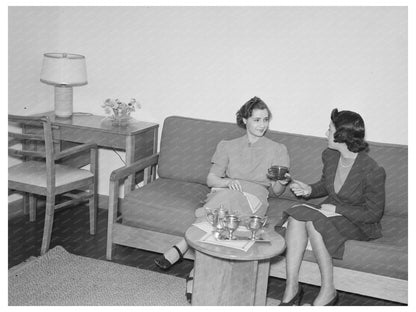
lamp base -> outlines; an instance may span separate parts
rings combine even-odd
[[[55,113],[56,117],[63,118],[69,118],[72,116],[73,112],[73,88],[70,86],[55,86]]]

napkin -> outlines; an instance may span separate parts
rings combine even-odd
[[[247,252],[255,242],[251,240],[223,240],[217,239],[211,232],[206,234],[198,241],[200,241],[206,243],[232,248],[240,250]]]

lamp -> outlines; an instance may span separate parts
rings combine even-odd
[[[73,110],[73,87],[85,85],[87,84],[87,78],[85,57],[83,55],[66,53],[45,53],[44,56],[40,77],[40,81],[44,83],[55,87],[55,116],[63,118],[68,118],[72,116]]]

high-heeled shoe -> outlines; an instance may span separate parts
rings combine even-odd
[[[188,302],[189,303],[193,302],[192,301],[192,292],[188,292],[188,283],[191,281],[193,281],[193,277],[192,277],[188,275],[186,278],[186,290],[185,295]]]
[[[170,269],[174,263],[173,263],[166,259],[164,255],[163,254],[154,259],[154,263],[160,268],[165,271]],[[183,255],[181,251],[178,247],[174,245],[173,247],[177,252],[179,256],[179,259],[175,263],[180,262],[183,260]]]
[[[337,305],[337,304],[339,300],[339,296],[338,292],[336,292],[335,297],[332,299],[327,303],[322,306],[333,306]]]
[[[300,285],[298,291],[296,294],[289,302],[283,302],[283,301],[278,305],[281,306],[287,306],[300,305],[300,303],[304,293],[303,290],[303,289]]]

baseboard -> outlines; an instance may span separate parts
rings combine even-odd
[[[9,202],[8,205],[8,218],[9,220],[18,216],[20,216],[24,215],[23,206],[23,198],[19,198],[17,199]],[[101,209],[108,209],[108,195],[100,195],[99,193],[98,198],[98,208]],[[39,200],[38,201],[38,207],[42,207],[45,205],[45,201],[41,199]]]

